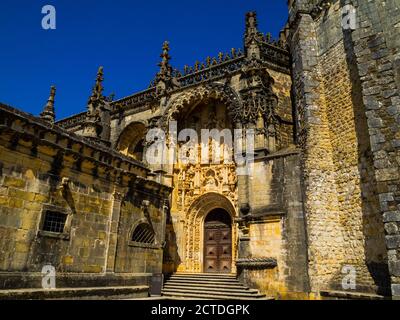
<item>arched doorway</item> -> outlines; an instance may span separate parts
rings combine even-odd
[[[206,272],[205,267],[205,250],[204,246],[205,242],[205,225],[208,215],[215,210],[221,210],[230,216],[221,220],[227,224],[230,220],[231,232],[231,263],[230,272],[235,274],[236,270],[235,262],[237,255],[237,229],[235,221],[237,214],[233,201],[227,196],[214,192],[208,192],[196,198],[180,221],[175,224],[176,239],[177,247],[177,252],[180,258],[180,262],[177,268],[177,272],[186,272],[197,273]],[[209,222],[212,216],[211,215],[207,222]]]
[[[211,273],[231,273],[232,257],[232,220],[228,212],[221,208],[217,208],[208,213],[204,222],[204,272]]]

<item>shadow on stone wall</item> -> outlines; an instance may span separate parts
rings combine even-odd
[[[365,239],[365,243],[364,247],[366,260],[365,263],[372,278],[376,286],[376,293],[383,295],[390,295],[390,277],[387,262],[387,255],[384,235],[385,235],[382,217],[378,197],[377,182],[375,178],[375,170],[373,157],[371,149],[370,136],[368,130],[365,105],[363,101],[361,81],[360,80],[357,59],[354,50],[354,44],[352,38],[352,34],[350,30],[344,30],[343,33],[346,58],[352,83],[352,96],[358,145],[358,167],[361,180],[362,204],[363,232]]]
[[[167,212],[166,231],[166,236],[165,243],[163,249],[163,274],[169,275],[177,271],[178,266],[182,261],[179,255],[176,234],[172,221],[171,215],[169,211]]]

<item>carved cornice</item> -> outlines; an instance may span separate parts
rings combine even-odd
[[[182,90],[189,87],[197,84],[209,82],[218,79],[225,78],[228,74],[236,72],[240,70],[245,60],[245,56],[241,56],[234,59],[227,61],[225,61],[219,64],[210,66],[210,67],[191,73],[178,79],[182,87],[176,90],[177,91]]]
[[[242,109],[239,95],[227,84],[218,83],[212,82],[186,91],[174,98],[174,100],[170,101],[168,108],[160,120],[160,124],[165,128],[167,127],[169,121],[176,119],[177,115],[183,111],[185,107],[206,98],[214,98],[226,103],[228,112],[232,116],[233,121],[237,120],[241,109]]]
[[[45,147],[53,153],[51,167],[47,174],[51,175],[57,179],[64,168],[69,168],[80,171],[82,170],[82,163],[86,164],[84,172],[97,178],[103,179],[113,183],[119,187],[126,187],[133,181],[138,186],[136,191],[161,200],[167,199],[172,189],[168,186],[159,183],[146,178],[150,170],[141,163],[125,156],[111,149],[93,143],[84,138],[64,130],[54,125],[50,126],[46,121],[0,103],[0,133],[2,138],[7,137],[11,137],[14,149],[18,152],[26,152],[26,145],[22,148],[18,148],[18,143],[21,139],[32,142],[32,148]],[[0,138],[0,143],[11,149],[10,141]],[[63,187],[68,181],[63,179]]]
[[[185,66],[184,69],[183,73],[176,71],[177,75],[179,78],[213,67],[241,57],[244,55],[243,50],[239,49],[232,48],[230,53],[224,53],[220,52],[217,57],[207,57],[205,62],[196,61],[196,62],[193,67]]]
[[[244,65],[246,58],[242,53],[234,58],[229,59],[216,64],[211,64],[203,69],[188,71],[186,75],[180,76],[177,80],[180,86],[169,92],[170,95],[201,84],[211,83],[226,78],[235,74],[239,73]],[[158,105],[160,98],[157,94],[156,86],[121,99],[111,102],[113,118],[117,117],[119,113],[135,109],[137,112],[152,108],[151,105]],[[287,74],[290,74],[290,56],[287,50],[279,46],[277,42],[266,42],[261,42],[261,57],[267,67],[273,70]],[[79,128],[86,117],[86,112],[84,112],[64,119],[57,122],[58,125],[66,129]],[[177,73],[178,76],[183,74]]]
[[[258,158],[258,160],[262,160],[267,161],[273,160],[279,158],[290,157],[288,156],[298,155],[301,153],[301,149],[296,148],[298,147],[292,147],[294,148],[289,148],[283,149],[265,156]]]
[[[14,146],[19,139],[24,139],[32,142],[32,148],[36,148],[36,154],[38,146],[47,146],[55,150],[55,162],[51,171],[56,175],[60,170],[61,160],[71,156],[77,162],[90,161],[96,166],[104,168],[108,171],[122,170],[127,167],[126,174],[133,169],[142,171],[144,175],[150,170],[141,163],[125,156],[109,148],[103,146],[87,139],[67,131],[55,125],[49,125],[46,121],[0,103],[0,131],[8,133],[17,140],[13,142]],[[80,145],[80,151],[71,149],[73,145]],[[52,138],[50,140],[46,138],[46,134],[51,134]],[[85,156],[82,151],[85,148],[87,151]],[[18,125],[12,125],[17,121]]]
[[[112,102],[111,105],[113,114],[117,114],[124,110],[142,106],[147,103],[152,102],[156,100],[156,88],[151,88],[146,90],[123,98]],[[76,127],[80,127],[80,126],[86,117],[86,111],[78,114],[61,120],[56,123],[61,127],[67,129]]]

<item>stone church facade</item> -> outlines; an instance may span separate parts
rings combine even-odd
[[[117,100],[103,95],[104,70],[100,67],[86,112],[55,122],[55,88],[51,89],[49,100],[39,118],[5,105],[0,105],[0,289],[41,288],[43,264],[55,267],[57,287],[79,287],[136,286],[138,296],[144,295],[153,275],[179,273],[236,274],[243,283],[275,298],[371,297],[400,296],[400,93],[400,45],[399,41],[400,5],[398,0],[386,1],[352,1],[357,24],[355,31],[343,26],[346,1],[289,0],[289,20],[276,41],[258,29],[256,12],[246,14],[243,48],[220,54],[179,70],[172,67],[168,41],[163,44],[159,71],[147,90]],[[240,143],[243,153],[251,154],[251,162],[222,161],[225,154],[235,155],[227,135],[186,146],[186,136],[176,141],[171,137],[171,123],[175,123],[177,132],[186,129],[200,137],[204,128],[218,132],[254,132],[254,150],[247,147],[245,137]],[[164,156],[167,162],[151,162],[147,156],[153,146],[148,133],[155,129],[164,129],[167,147],[175,151]],[[186,162],[175,154],[186,154],[192,161]],[[204,161],[204,150],[208,160],[216,154],[219,161]]]

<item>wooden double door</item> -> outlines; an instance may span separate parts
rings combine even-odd
[[[204,272],[211,273],[231,273],[232,257],[232,225],[230,217],[228,213],[220,208],[209,213],[205,221],[204,228]]]

